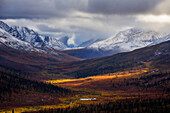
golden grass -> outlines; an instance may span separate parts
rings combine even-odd
[[[44,82],[48,83],[61,86],[61,87],[70,88],[74,88],[74,87],[87,84],[91,82],[102,81],[111,79],[116,78],[127,77],[141,74],[147,72],[148,72],[149,69],[147,68],[143,68],[145,69],[138,70],[134,70],[122,72],[112,73],[106,74],[104,75],[92,76],[84,78],[76,79],[68,79],[52,80],[48,80]]]

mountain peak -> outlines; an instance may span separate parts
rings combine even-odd
[[[12,28],[10,27],[5,23],[2,21],[0,21],[0,28],[6,30],[4,31],[8,31]]]
[[[24,46],[21,44],[26,44],[30,46],[32,46],[32,48],[35,48],[40,50],[45,49],[43,50],[48,49],[63,49],[67,47],[62,43],[57,40],[57,39],[45,36],[42,36],[38,34],[38,33],[33,30],[26,27],[15,26],[11,27],[9,26],[5,23],[1,21],[0,22],[0,28],[5,31],[7,32],[4,34],[9,34],[5,36],[7,36],[12,37],[10,43],[11,43],[10,48],[15,43],[17,42],[17,46],[16,44],[14,45],[19,47],[14,47],[12,48],[17,48],[17,49],[21,48],[18,46]],[[5,40],[4,38],[3,41],[7,42],[9,42],[9,41],[10,40],[6,41]],[[6,39],[7,40],[9,38]],[[20,43],[21,42],[23,43]]]
[[[156,41],[157,40],[161,39],[163,37],[167,35],[159,33],[152,31],[148,31],[136,28],[132,28],[130,29],[126,29],[128,30],[121,31],[116,35],[107,39],[93,44],[88,47],[88,49],[94,49],[98,51],[110,51],[112,53],[116,54],[116,53],[132,51],[133,50],[148,46],[150,44]]]
[[[123,31],[121,31],[117,34],[122,34],[127,35],[131,34],[131,35],[139,33],[143,31],[142,29],[138,28],[131,28]]]

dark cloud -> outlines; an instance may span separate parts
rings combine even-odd
[[[59,7],[56,6],[56,4],[55,0],[0,0],[0,18],[29,18],[27,19],[36,18],[44,18],[59,17],[63,17],[65,15],[64,10],[65,12],[65,8],[64,7],[61,11],[61,6]]]
[[[120,15],[125,14],[125,15],[134,14],[138,14],[150,12],[158,3],[163,1],[165,0],[0,0],[0,18],[42,18],[61,17],[69,16],[72,11],[81,11],[89,13],[93,13],[110,14],[116,14]]]
[[[124,14],[136,14],[147,13],[151,11],[157,4],[161,2],[161,0],[89,0],[88,11],[94,13],[111,14],[119,14],[117,15]]]
[[[146,28],[154,30],[156,28],[161,31],[169,31],[170,25],[169,23],[157,23],[149,22],[153,20],[148,18],[149,21],[144,21],[140,19],[142,14],[143,19],[146,20],[147,16],[152,15],[156,16],[170,14],[170,0],[0,0],[0,19],[6,21],[9,25],[13,25],[26,26],[30,28],[35,29],[42,34],[49,34],[57,37],[61,37],[57,35],[74,34],[77,41],[80,42],[84,40],[95,38],[107,38],[121,30],[133,27],[139,27]]]

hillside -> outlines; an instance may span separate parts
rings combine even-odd
[[[31,106],[44,105],[59,104],[60,102],[59,97],[64,97],[68,95],[72,95],[73,93],[69,90],[48,84],[43,83],[41,82],[33,81],[26,79],[29,75],[29,73],[26,73],[8,68],[1,66],[0,67],[0,109],[7,109],[15,107]]]
[[[89,95],[80,95],[70,99],[68,99],[68,103],[71,102],[67,107],[52,108],[40,109],[40,111],[30,112],[33,113],[39,113],[43,112],[47,113],[54,112],[60,113],[71,112],[69,113],[79,112],[81,113],[83,109],[83,111],[93,113],[97,111],[100,112],[102,111],[103,113],[112,112],[120,113],[125,112],[131,113],[135,112],[140,113],[146,112],[151,113],[157,113],[161,112],[166,113],[170,108],[169,98],[170,88],[169,79],[170,81],[170,73],[162,70],[150,70],[147,68],[139,68],[141,69],[136,69],[132,70],[119,72],[115,73],[111,73],[99,76],[100,75],[83,78],[75,79],[71,79],[49,80],[45,82],[50,83],[64,88],[68,88],[74,90],[87,91],[96,92]],[[96,99],[91,101],[85,100],[80,100],[83,99]]]
[[[62,52],[72,56],[84,59],[89,59],[94,58],[107,56],[106,52],[104,55],[102,52],[91,49],[85,48],[79,48],[81,49],[77,49],[63,50]]]
[[[60,65],[54,65],[50,66],[55,68],[55,70],[51,69],[50,70],[49,72],[60,73],[72,76],[78,78],[90,76],[99,75],[103,74],[116,72],[118,71],[122,71],[133,68],[142,67],[146,67],[146,64],[150,63],[149,68],[153,68],[169,70],[170,65],[170,59],[169,61],[170,55],[170,41],[168,41],[163,43],[149,47],[147,47],[129,52],[122,53],[111,56],[100,58],[93,59],[77,62],[68,63],[58,66]]]
[[[20,50],[14,49],[10,47],[8,47],[2,44],[1,46],[0,44],[0,65],[2,65],[17,69],[24,71],[40,71],[45,65],[50,64],[55,64],[59,63],[75,61],[80,60],[79,58],[76,58],[63,53],[55,50],[58,54],[57,55],[53,55],[42,53],[31,51]]]

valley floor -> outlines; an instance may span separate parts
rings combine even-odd
[[[55,104],[54,100],[51,104],[43,106],[34,105],[27,107],[18,108],[14,108],[15,113],[16,112],[28,112],[51,109],[65,109],[69,108],[69,109],[81,106],[82,105],[86,105],[84,106],[103,104],[103,105],[111,102],[115,102],[119,101],[120,102],[126,100],[135,101],[138,99],[144,100],[151,99],[168,98],[170,97],[169,88],[170,90],[169,78],[170,80],[169,72],[160,72],[156,69],[150,70],[147,68],[143,68],[145,69],[127,71],[123,72],[111,73],[109,74],[96,76],[77,79],[69,79],[51,80],[43,81],[48,84],[52,84],[66,88],[70,89],[75,92],[73,96],[68,96],[63,98],[59,98],[60,103],[59,104]],[[5,113],[5,112],[9,113],[13,111],[11,109],[10,111],[4,110],[0,111]],[[170,106],[168,103],[168,110]]]

